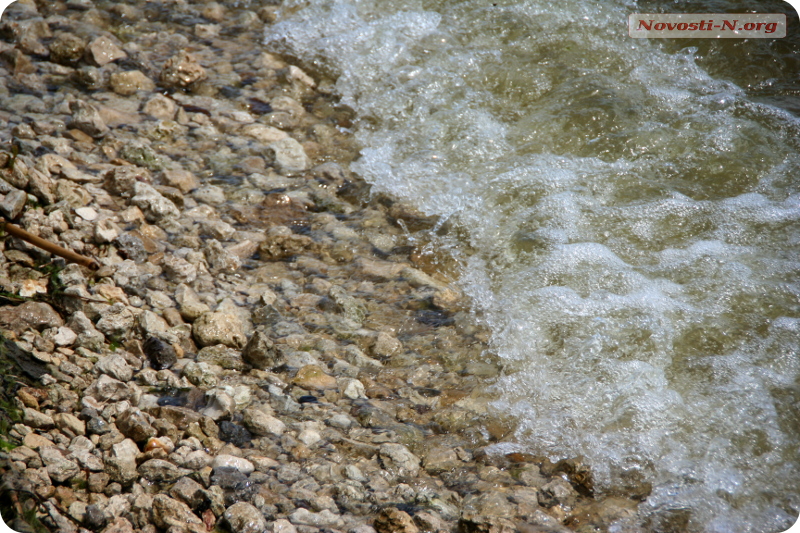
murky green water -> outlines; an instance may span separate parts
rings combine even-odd
[[[462,285],[475,300],[476,311],[493,330],[493,347],[509,365],[497,407],[519,417],[518,446],[557,458],[582,454],[591,463],[600,487],[608,493],[650,483],[653,491],[641,506],[642,527],[696,531],[783,531],[800,513],[799,459],[800,399],[800,149],[800,42],[794,17],[785,40],[637,40],[627,37],[628,13],[667,11],[663,3],[516,0],[496,1],[410,2],[313,0],[286,7],[283,22],[267,31],[267,47],[299,56],[306,64],[338,75],[337,90],[360,116],[356,132],[365,149],[355,169],[376,186],[453,222],[454,230],[439,241],[463,262]],[[784,3],[706,1],[689,7],[670,3],[670,12],[794,12]]]

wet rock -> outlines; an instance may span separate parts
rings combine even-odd
[[[307,236],[294,234],[291,229],[285,226],[276,226],[269,229],[266,234],[266,239],[259,246],[259,252],[263,259],[272,261],[284,259],[302,253],[313,245],[313,240]]]
[[[301,144],[293,138],[287,137],[269,144],[268,148],[272,151],[274,162],[279,171],[283,173],[292,173],[306,170],[311,167],[311,163]]]
[[[420,460],[413,454],[409,451],[407,447],[401,444],[391,443],[385,443],[380,446],[379,453],[379,458],[384,469],[396,476],[403,477],[414,477],[418,475],[420,467]]]
[[[29,329],[35,329],[40,331],[47,328],[59,327],[63,325],[63,321],[50,305],[42,302],[26,302],[16,306],[6,306],[0,307],[0,327],[13,331],[19,335]]]
[[[168,88],[173,87],[184,88],[199,81],[206,79],[207,75],[204,69],[192,55],[182,50],[167,60],[160,75],[160,81],[163,86]]]
[[[71,33],[59,33],[49,45],[50,56],[50,60],[56,63],[67,65],[76,65],[84,55],[86,44],[84,40],[77,36]]]
[[[261,436],[273,435],[278,436],[282,435],[286,429],[286,425],[280,420],[276,418],[269,413],[257,408],[246,408],[243,413],[243,423],[253,434]]]
[[[223,188],[213,185],[205,185],[193,191],[192,196],[198,201],[210,205],[217,205],[225,202],[225,194]]]
[[[127,198],[131,197],[134,193],[134,187],[136,183],[140,181],[145,182],[151,181],[151,176],[148,169],[132,165],[125,165],[112,169],[104,174],[104,184],[110,193]]]
[[[424,462],[424,467],[427,472],[434,475],[460,467],[462,464],[456,452],[453,448],[445,447],[437,447],[429,449],[425,455]]]
[[[319,365],[306,365],[299,370],[292,382],[296,385],[309,390],[332,390],[338,388],[338,384],[335,378],[326,373]]]
[[[133,377],[133,368],[129,365],[124,356],[117,354],[112,354],[100,359],[95,366],[101,373],[106,374],[119,381],[125,382],[130,381]]]
[[[107,36],[100,36],[89,43],[85,51],[88,60],[98,66],[102,66],[117,60],[126,58],[127,54],[119,47]]]
[[[567,507],[571,507],[575,505],[578,495],[569,482],[557,477],[540,488],[539,492],[539,504],[546,508],[550,508],[556,505],[561,505]]]
[[[227,508],[223,516],[229,527],[232,533],[261,533],[266,530],[266,521],[260,511],[251,504],[244,502],[238,502]]]
[[[378,533],[418,533],[419,529],[414,522],[409,514],[394,507],[388,507],[381,510],[375,518],[373,526]]]
[[[214,469],[226,467],[234,468],[235,469],[247,476],[254,472],[255,468],[253,463],[243,458],[225,454],[221,454],[215,457],[211,465]]]
[[[245,346],[247,341],[242,322],[234,315],[226,313],[212,312],[208,312],[196,319],[193,325],[192,330],[195,341],[201,346],[205,347],[220,344],[233,348],[240,349]]]
[[[248,124],[241,129],[241,133],[257,140],[264,144],[274,143],[288,137],[288,133],[273,127],[258,123]]]
[[[211,478],[211,482],[213,485],[217,485],[224,489],[231,489],[235,491],[241,491],[247,488],[251,484],[247,476],[234,467],[219,467],[214,469]]]
[[[162,95],[155,95],[145,102],[142,108],[142,112],[160,120],[172,120],[175,116],[177,110],[177,106],[173,100]],[[166,184],[176,186],[169,183]]]
[[[127,437],[138,443],[144,442],[157,435],[157,431],[152,426],[148,417],[138,409],[131,409],[116,418],[116,424],[121,433]]]
[[[149,336],[145,341],[142,346],[144,352],[150,362],[151,367],[157,370],[169,368],[177,362],[177,354],[173,346],[153,336]]]
[[[129,96],[135,94],[139,91],[145,91],[149,92],[155,90],[155,83],[139,70],[113,73],[110,77],[110,86],[114,92],[123,96]]]
[[[180,211],[173,202],[166,198],[150,185],[142,182],[137,181],[134,185],[134,196],[131,200],[132,203],[142,209],[148,221],[152,223],[157,223],[166,219],[180,217]]]
[[[207,533],[205,526],[200,518],[197,517],[185,503],[175,500],[164,494],[156,494],[153,499],[153,504],[151,516],[153,523],[158,527],[164,529],[175,527],[177,531],[181,531],[188,530],[189,533]]]
[[[380,332],[377,336],[376,341],[372,348],[373,355],[383,358],[389,358],[402,352],[403,347],[401,342],[387,332]]]
[[[322,528],[331,528],[335,529],[343,526],[344,522],[341,516],[326,509],[319,512],[315,513],[303,508],[299,508],[292,513],[289,517],[289,521],[294,524],[304,525]]]
[[[493,516],[483,516],[474,512],[464,512],[458,523],[458,531],[462,533],[515,533],[517,529],[512,521],[505,518]],[[549,532],[549,530],[545,530],[541,533]]]
[[[140,476],[150,481],[157,482],[172,482],[190,473],[188,470],[179,468],[171,462],[160,459],[151,459],[141,464],[137,470]]]
[[[215,239],[209,239],[206,243],[204,250],[206,259],[212,272],[216,273],[225,272],[234,272],[241,267],[241,261],[238,257],[227,250]]]
[[[200,182],[192,173],[182,169],[174,169],[172,170],[165,170],[162,175],[163,183],[169,186],[176,188],[185,194],[200,187]]]
[[[362,382],[356,379],[347,378],[339,381],[339,388],[343,396],[350,399],[359,399],[366,398],[365,388]]]
[[[255,368],[267,370],[283,364],[284,360],[281,352],[276,350],[273,343],[267,334],[261,331],[256,331],[251,337],[245,346],[242,352],[242,359]]]
[[[77,129],[94,138],[103,138],[110,130],[101,116],[99,110],[93,105],[87,102],[80,100],[76,100],[70,104],[71,116],[69,127]]]

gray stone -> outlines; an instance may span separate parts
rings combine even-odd
[[[239,351],[233,349],[221,344],[204,347],[197,353],[196,362],[203,362],[219,366],[225,369],[238,370],[240,371],[245,370],[246,366]]]
[[[254,472],[255,468],[252,462],[251,462],[246,459],[226,454],[220,454],[215,457],[211,465],[213,469],[224,467],[229,467],[234,468],[245,475],[249,475]]]
[[[379,512],[375,518],[374,525],[375,530],[379,533],[418,533],[419,529],[414,523],[413,519],[405,512],[400,510],[395,507],[386,507]]]
[[[87,102],[80,100],[76,100],[70,104],[71,116],[70,127],[81,131],[94,138],[99,138],[103,137],[110,131],[108,127],[105,123],[98,110],[95,106]]]
[[[244,332],[244,328],[239,318],[232,314],[215,312],[210,312],[204,314],[195,320],[192,329],[193,336],[196,342],[201,346],[205,347],[220,344],[234,348],[239,349],[243,348],[246,344],[247,340]]]
[[[171,482],[189,474],[190,471],[178,467],[171,462],[160,459],[151,459],[141,464],[137,470],[139,475],[150,481],[157,482]]]
[[[227,508],[223,516],[229,527],[232,533],[263,533],[266,529],[267,524],[261,512],[254,505],[244,502],[238,502]]]
[[[197,201],[211,205],[216,205],[224,203],[226,200],[224,190],[220,187],[213,185],[207,185],[196,189],[192,193],[192,195]]]
[[[164,120],[172,120],[175,116],[177,109],[177,105],[171,99],[159,94],[154,96],[144,103],[141,111],[157,119]],[[173,184],[168,182],[167,184],[174,186]],[[189,192],[184,190],[183,192]]]
[[[127,437],[138,443],[142,443],[157,435],[157,431],[153,428],[147,415],[138,409],[134,408],[125,412],[116,418],[116,424],[121,433]]]
[[[424,467],[427,472],[431,474],[439,474],[443,472],[450,471],[462,465],[455,450],[449,447],[435,447],[426,452],[424,460]]]
[[[555,478],[540,488],[539,493],[539,504],[547,508],[557,505],[561,505],[566,507],[570,507],[574,506],[577,500],[578,494],[571,485],[570,483],[560,478]]]
[[[15,219],[22,211],[27,203],[28,197],[24,191],[18,190],[14,190],[5,195],[0,202],[0,212],[9,220]]]
[[[290,173],[304,171],[311,167],[311,163],[301,144],[293,138],[287,137],[271,143],[268,147],[274,155],[274,160],[278,170],[284,173]]]
[[[95,368],[102,373],[110,376],[119,381],[125,382],[130,381],[133,377],[133,368],[129,365],[124,356],[115,353],[102,358],[95,364]]]
[[[285,424],[280,420],[276,418],[269,413],[259,408],[252,407],[244,410],[243,415],[243,423],[253,434],[261,436],[273,435],[278,436],[282,435],[286,428]]]
[[[261,331],[256,331],[251,337],[245,346],[242,352],[242,358],[248,363],[258,369],[268,370],[284,363],[284,359],[282,352],[276,350],[274,344],[267,334]]]
[[[122,302],[117,302],[105,311],[96,325],[96,329],[104,334],[111,339],[127,336],[133,327],[135,321],[132,313]]]
[[[214,389],[206,393],[206,406],[201,412],[201,414],[210,418],[215,421],[230,418],[234,413],[236,406],[234,399],[226,392],[220,389]]]
[[[115,401],[124,400],[130,398],[132,394],[132,390],[126,384],[114,379],[107,375],[102,375],[89,386],[84,392],[84,396],[90,396],[101,401]]]
[[[196,509],[205,501],[204,490],[202,485],[188,477],[183,477],[177,481],[169,491],[170,496],[187,504],[192,509]]]
[[[79,465],[75,462],[67,459],[64,452],[56,447],[53,446],[41,448],[39,452],[43,463],[46,465],[48,475],[54,482],[61,483],[77,475],[80,471]]]
[[[142,209],[148,222],[157,223],[165,219],[176,218],[180,217],[180,211],[173,202],[165,197],[149,184],[137,181],[134,185],[134,195],[130,202]]]
[[[128,55],[107,36],[100,36],[92,41],[86,48],[86,54],[88,59],[98,66],[102,66],[114,61],[125,58]]]
[[[204,362],[197,363],[193,361],[186,364],[183,369],[182,373],[190,382],[196,386],[204,388],[211,388],[216,386],[218,382],[217,374],[212,365]]]
[[[233,272],[237,270],[241,267],[241,261],[239,257],[224,248],[220,242],[215,239],[209,239],[206,244],[203,250],[207,261],[211,271],[215,273],[226,272]]]
[[[68,413],[58,413],[53,416],[53,419],[57,427],[63,431],[68,431],[77,436],[85,435],[86,431],[86,426],[84,422],[72,414]]]
[[[340,515],[334,513],[327,509],[315,513],[303,508],[298,508],[288,517],[290,522],[294,524],[304,525],[322,528],[340,528],[344,525],[344,521]]]
[[[205,526],[200,518],[197,517],[185,503],[176,500],[164,494],[156,494],[153,499],[151,518],[154,524],[161,529],[168,529],[174,527],[176,531],[184,531],[188,530],[189,533],[207,533]]]
[[[184,319],[191,321],[195,320],[204,314],[209,312],[210,308],[204,303],[200,299],[194,290],[182,282],[177,288],[175,292],[175,299],[179,306],[179,312]],[[194,266],[181,259],[186,265],[190,265],[194,270]],[[165,267],[165,271],[169,275],[169,269]],[[196,268],[194,271],[196,277]]]
[[[55,427],[55,423],[53,418],[35,409],[25,407],[23,410],[23,423],[33,428],[48,429]]]

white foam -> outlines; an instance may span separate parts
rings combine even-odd
[[[580,454],[590,461],[600,490],[612,490],[638,478],[653,484],[653,492],[642,505],[641,525],[689,509],[691,527],[710,532],[772,532],[788,528],[800,508],[797,438],[793,431],[796,381],[800,378],[799,263],[800,221],[798,122],[791,114],[747,99],[746,92],[729,81],[715,79],[698,66],[697,49],[668,54],[656,42],[629,39],[618,28],[631,8],[623,2],[521,0],[498,7],[476,0],[430,6],[419,2],[312,0],[288,7],[298,12],[267,30],[268,45],[338,74],[337,91],[362,119],[356,131],[364,152],[353,168],[380,190],[408,199],[425,212],[441,214],[459,229],[437,243],[455,253],[465,266],[461,282],[493,334],[492,346],[508,363],[509,374],[500,379],[497,410],[519,417],[518,442],[498,445],[498,451],[529,449],[558,458]]]

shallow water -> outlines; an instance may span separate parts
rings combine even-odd
[[[794,19],[787,40],[651,40],[627,38],[627,14],[664,10],[649,3],[529,0],[424,2],[314,0],[284,5],[283,21],[267,30],[267,47],[299,57],[309,67],[338,76],[336,89],[359,116],[356,133],[364,148],[354,168],[379,191],[387,191],[451,222],[435,243],[462,261],[461,285],[474,299],[476,314],[493,330],[492,348],[507,362],[497,409],[519,417],[516,443],[498,449],[524,449],[558,458],[582,454],[589,462],[602,492],[633,491],[650,484],[653,490],[640,507],[639,526],[662,531],[783,531],[800,513],[800,414],[800,259],[800,122],[794,114],[800,111],[800,46]],[[695,12],[743,12],[749,5],[714,1],[692,6]],[[752,3],[761,12],[791,12],[787,4]]]

